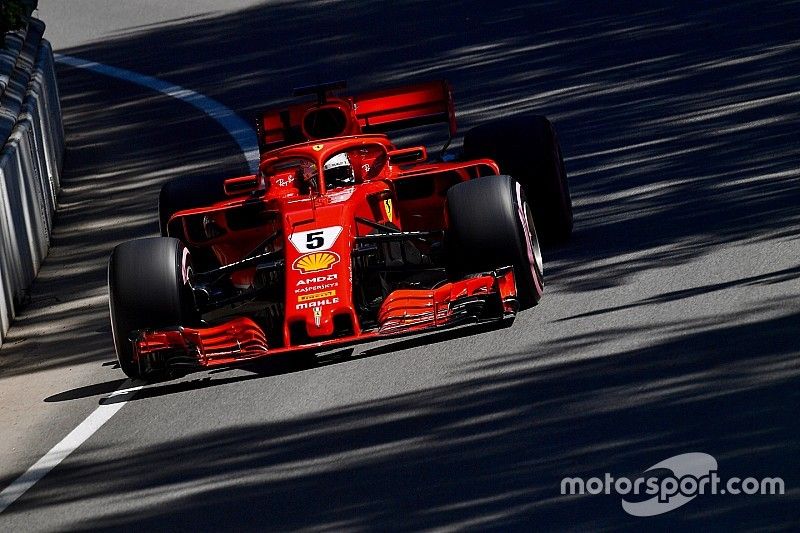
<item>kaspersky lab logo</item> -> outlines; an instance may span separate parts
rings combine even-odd
[[[782,495],[786,492],[783,479],[776,477],[758,479],[751,477],[743,478],[731,477],[724,481],[719,477],[717,461],[713,456],[698,451],[674,456],[659,462],[646,469],[641,476],[632,479],[625,477],[616,478],[609,473],[605,473],[603,477],[592,477],[586,480],[578,477],[568,477],[561,480],[561,495],[604,494],[616,494],[622,496],[622,509],[632,516],[645,517],[659,515],[681,507],[699,495],[753,495],[757,494]]]

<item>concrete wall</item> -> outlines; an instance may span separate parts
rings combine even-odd
[[[64,136],[52,50],[48,42],[42,38],[45,25],[40,21],[33,21],[25,31],[8,34],[0,56],[0,183],[0,345],[20,305],[25,303],[27,289],[34,279],[48,251],[55,213],[64,148]]]

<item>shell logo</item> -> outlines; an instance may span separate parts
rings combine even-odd
[[[299,257],[292,263],[292,268],[304,274],[327,270],[340,261],[340,256],[336,253],[327,251],[308,254]]]

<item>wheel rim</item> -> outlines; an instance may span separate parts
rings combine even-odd
[[[541,277],[543,273],[543,263],[541,250],[535,228],[532,213],[529,205],[526,200],[523,205],[524,215],[526,218],[527,223],[526,234],[527,246],[529,246],[533,253],[534,265],[537,274]]]

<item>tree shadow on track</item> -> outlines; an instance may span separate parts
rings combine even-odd
[[[800,275],[800,266],[779,270],[778,271],[741,278],[731,281],[712,284],[669,292],[640,300],[634,303],[594,310],[559,319],[559,322],[600,315],[623,310],[669,302],[673,302],[726,290],[735,287],[765,285],[780,283],[797,279]]]
[[[120,436],[118,457],[110,464],[90,442],[6,513],[18,514],[68,503],[96,503],[94,520],[73,524],[73,528],[247,529],[257,522],[274,529],[418,529],[438,526],[505,530],[561,527],[575,529],[657,528],[790,529],[798,523],[798,429],[797,313],[783,300],[767,313],[743,313],[724,323],[702,324],[679,316],[662,338],[650,337],[651,330],[600,324],[581,336],[565,329],[547,341],[508,354],[499,349],[482,358],[453,383],[273,423],[236,425],[233,413],[227,430],[200,432],[139,449]],[[590,301],[602,288],[626,289],[634,274],[685,264],[733,244],[774,243],[745,283],[791,282],[797,271],[768,265],[796,245],[800,229],[800,177],[797,166],[800,31],[798,2],[741,2],[719,5],[680,2],[655,7],[629,2],[610,13],[589,2],[508,2],[488,9],[484,2],[442,3],[404,1],[380,4],[287,1],[264,4],[248,10],[149,27],[62,52],[149,74],[214,97],[245,116],[284,97],[292,86],[347,77],[353,89],[441,77],[454,83],[461,126],[468,127],[497,114],[539,112],[554,117],[564,146],[575,202],[575,240],[546,256],[551,294]],[[191,109],[129,86],[66,68],[59,70],[69,144],[62,209],[53,252],[3,354],[20,362],[2,368],[3,376],[111,358],[113,347],[106,327],[105,259],[116,242],[156,232],[155,199],[159,184],[171,177],[215,168],[234,175],[245,167],[231,139]],[[790,491],[785,497],[700,497],[674,512],[644,521],[624,515],[616,496],[561,497],[557,492],[563,476],[635,475],[664,458],[691,450],[716,456],[722,476],[783,476]],[[729,279],[634,298],[637,310],[658,313],[660,305],[731,291],[740,285]],[[639,335],[641,347],[614,349],[614,341]],[[591,318],[601,319],[616,308],[612,302]]]
[[[272,2],[232,13],[200,16],[131,30],[103,41],[60,52],[156,76],[215,98],[246,117],[254,118],[258,108],[283,100],[292,86],[345,78],[355,90],[444,76],[454,84],[462,130],[498,114],[540,112],[555,118],[564,146],[576,207],[576,235],[572,244],[546,253],[551,286],[559,291],[588,292],[628,283],[632,273],[686,262],[729,243],[771,239],[786,242],[796,240],[800,231],[800,181],[795,158],[798,85],[793,73],[800,67],[800,26],[793,23],[800,11],[797,1],[738,3],[734,6],[632,6],[603,12],[591,4],[511,2],[488,11],[480,1],[454,6],[417,0],[365,5],[346,2]],[[63,196],[52,256],[31,292],[35,305],[20,316],[3,354],[5,376],[107,357],[112,353],[104,307],[104,260],[118,241],[154,234],[156,197],[159,185],[171,177],[213,171],[231,175],[245,172],[244,162],[225,132],[184,104],[88,72],[58,68],[69,145]],[[78,337],[85,345],[79,354],[63,348],[65,342]],[[52,323],[58,323],[63,334],[53,333]],[[64,305],[49,306],[52,297]],[[36,355],[17,358],[19,351]]]
[[[720,478],[781,476],[789,492],[783,496],[700,496],[680,509],[646,520],[647,528],[791,530],[798,520],[798,464],[784,459],[800,452],[796,438],[800,375],[796,362],[800,352],[793,338],[800,327],[800,313],[740,325],[714,328],[633,351],[597,354],[596,358],[564,362],[550,356],[555,346],[535,346],[499,360],[477,361],[457,384],[362,403],[276,423],[244,425],[174,439],[146,448],[120,446],[123,453],[110,462],[101,458],[102,450],[89,449],[60,466],[58,476],[44,480],[33,496],[24,497],[10,512],[17,513],[74,502],[97,501],[97,518],[71,524],[69,529],[104,530],[136,528],[189,530],[269,528],[274,529],[418,529],[432,527],[469,527],[494,530],[528,529],[534,524],[577,529],[639,529],[646,523],[621,511],[619,495],[564,497],[558,491],[564,476],[636,476],[656,462],[686,451],[703,451],[717,457]],[[110,494],[138,494],[115,512],[103,506]],[[519,365],[536,358],[542,364],[533,370]],[[150,506],[149,494],[167,498]]]

